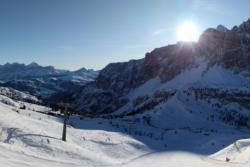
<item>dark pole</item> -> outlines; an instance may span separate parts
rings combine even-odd
[[[65,108],[64,113],[64,123],[63,127],[62,140],[65,141],[66,141],[66,135],[67,121],[68,117],[67,108]]]

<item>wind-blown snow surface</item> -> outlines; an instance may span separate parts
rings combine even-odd
[[[52,167],[109,166],[141,167],[140,166],[174,167],[187,166],[194,167],[207,166],[211,167],[228,166],[243,166],[250,165],[249,160],[249,146],[250,140],[241,140],[233,144],[231,144],[239,139],[250,138],[250,133],[246,129],[239,130],[233,129],[228,126],[221,126],[216,128],[217,131],[184,129],[173,129],[165,130],[149,126],[145,123],[135,123],[125,119],[108,120],[100,119],[81,119],[75,115],[70,118],[68,129],[67,142],[61,141],[62,122],[60,117],[54,117],[35,112],[49,109],[45,107],[25,103],[26,110],[18,109],[18,102],[5,97],[6,102],[8,100],[12,102],[5,104],[0,101],[0,158],[1,166],[8,167]],[[226,162],[227,157],[230,161]]]
[[[87,130],[77,129],[70,126],[68,128],[68,141],[66,142],[61,141],[61,134],[62,124],[60,118],[53,117],[27,110],[18,110],[12,106],[0,103],[0,161],[2,166],[18,166],[16,167],[29,166],[88,166],[118,164],[122,162],[125,162],[144,154],[148,152],[148,148],[142,143],[128,136],[119,133],[100,130]],[[27,108],[31,108],[28,105]]]

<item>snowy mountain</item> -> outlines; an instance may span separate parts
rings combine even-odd
[[[58,70],[51,66],[44,67],[34,63],[28,65],[15,63],[12,64],[8,63],[4,65],[0,65],[0,77],[1,85],[7,87],[11,87],[18,90],[26,92],[41,98],[48,98],[53,95],[59,92],[66,91],[79,88],[80,87],[88,82],[92,81],[97,77],[98,72],[93,70],[88,70],[84,68],[80,69],[81,70],[74,71]]]
[[[147,54],[144,59],[137,60],[121,63],[114,63],[110,64],[100,71],[96,81],[85,85],[81,92],[75,95],[78,105],[78,110],[84,114],[94,115],[109,118],[132,118],[141,121],[145,120],[152,126],[166,129],[192,127],[192,128],[209,127],[218,124],[227,124],[238,127],[249,127],[250,123],[250,107],[249,103],[250,97],[250,19],[230,30],[221,25],[216,28],[210,28],[203,32],[198,42],[179,42],[176,44],[158,48]]]
[[[48,113],[60,113],[47,107],[32,103],[40,103],[35,97],[10,88],[0,87],[0,161],[2,166],[15,167],[37,166],[46,167],[53,166],[57,167],[106,166],[129,167],[140,167],[144,166],[153,167],[221,167],[225,166],[240,167],[250,166],[249,160],[250,146],[250,114],[250,70],[250,19],[241,25],[229,30],[222,26],[207,29],[201,36],[197,43],[182,42],[153,50],[143,59],[120,63],[113,63],[102,69],[95,80],[96,72],[83,69],[73,72],[61,70],[56,70],[52,67],[41,67],[34,63],[28,66],[17,64],[7,64],[2,70],[2,83],[30,91],[30,87],[38,95],[50,95],[59,90],[63,90],[62,94],[53,97],[57,99],[70,93],[76,102],[80,115],[71,115],[68,121],[67,132],[67,142],[61,141],[63,122],[63,118],[60,114],[56,116],[46,115]],[[76,83],[78,92],[73,88]],[[61,82],[65,84],[62,88]]]
[[[0,94],[1,96],[5,96],[11,99],[19,101],[23,101],[33,103],[40,103],[40,102],[37,97],[31,95],[23,92],[21,92],[12,88],[2,87],[0,87]]]

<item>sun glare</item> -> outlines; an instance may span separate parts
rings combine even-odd
[[[178,41],[197,41],[199,37],[199,32],[197,26],[192,22],[185,22],[179,26],[177,32]]]

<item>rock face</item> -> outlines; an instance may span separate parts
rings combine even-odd
[[[238,33],[242,33],[249,34],[250,32],[250,17],[248,20],[244,22],[240,25],[238,26],[234,26],[232,30],[233,31]]]
[[[128,91],[144,83],[150,79],[158,75],[161,78],[162,82],[166,82],[185,70],[196,66],[195,61],[195,57],[197,54],[197,47],[195,43],[179,43],[176,45],[172,45],[165,47],[155,49],[151,53],[147,53],[145,58],[140,60],[132,60],[128,62],[120,63],[112,63],[110,64],[102,70],[100,72],[96,80],[95,84],[98,88],[103,89],[109,89],[120,95],[128,93]]]
[[[235,68],[244,70],[249,68],[249,61],[250,39],[248,35],[249,34],[246,34],[238,33],[234,31],[230,31],[222,32],[215,29],[207,29],[200,37],[198,44],[200,46],[201,52],[201,53],[205,55],[209,60],[212,65],[217,64],[215,63],[220,64],[227,68]]]
[[[216,29],[218,31],[223,32],[227,32],[228,30],[225,26],[221,25],[218,25]]]
[[[77,100],[78,111],[87,114],[117,117],[132,116],[142,116],[146,114],[151,114],[156,112],[163,113],[169,110],[182,110],[198,112],[197,108],[203,106],[211,109],[210,117],[216,117],[221,120],[235,124],[248,126],[249,117],[241,113],[241,111],[250,112],[250,109],[246,102],[250,96],[249,92],[250,74],[250,31],[249,20],[237,27],[236,25],[231,31],[221,25],[216,28],[210,28],[202,33],[197,43],[185,42],[178,42],[177,44],[155,49],[151,52],[146,54],[145,58],[122,63],[112,63],[101,70],[96,80],[84,86],[81,92],[74,95]],[[235,103],[237,107],[233,109],[227,108],[228,106]],[[196,108],[192,108],[188,109],[183,106],[196,105]],[[177,108],[182,105],[182,109]]]
[[[183,71],[197,66],[195,59],[196,54],[197,50],[195,43],[180,43],[178,44],[156,49],[150,53],[147,53],[145,58],[140,60],[132,60],[128,62],[122,63],[112,63],[110,64],[102,70],[100,72],[96,80],[84,87],[80,94],[75,95],[80,99],[78,104],[83,107],[80,110],[91,113],[110,113],[118,109],[127,103],[127,98],[123,97],[130,91],[156,76],[160,76],[162,83],[170,80]]]
[[[122,63],[112,63],[110,64],[102,70],[100,72],[96,80],[96,85],[98,88],[105,89],[111,89],[115,92],[119,94],[127,93],[127,91],[131,88],[138,86],[141,79],[140,77],[141,77],[143,70],[144,59],[140,60],[132,60],[128,62]]]
[[[182,42],[175,45],[171,45],[163,48],[156,49],[150,53],[146,54],[145,61],[145,68],[143,76],[144,76],[145,80],[146,81],[156,76],[160,77],[162,82],[164,82],[168,81],[172,79],[177,75],[186,70],[192,68],[196,66],[195,59],[196,56],[198,52],[197,45],[194,43],[182,43]]]

